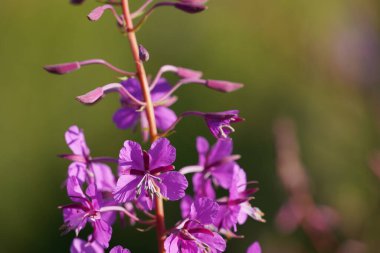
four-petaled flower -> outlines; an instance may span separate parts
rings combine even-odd
[[[67,183],[67,193],[71,200],[75,203],[59,207],[63,210],[64,222],[65,222],[62,228],[64,232],[68,232],[74,229],[77,235],[89,222],[93,228],[93,237],[102,247],[107,248],[112,235],[112,227],[109,225],[113,222],[114,216],[112,212],[103,213],[101,209],[102,207],[106,206],[106,202],[103,201],[100,193],[96,189],[95,184],[90,184],[87,188],[85,194],[83,191],[76,177],[69,177]]]
[[[115,179],[111,169],[109,166],[103,163],[99,162],[100,161],[107,160],[102,158],[92,158],[90,155],[90,151],[86,143],[84,135],[81,129],[76,126],[72,126],[66,131],[65,136],[66,142],[70,149],[72,150],[73,154],[60,155],[63,157],[72,161],[68,169],[68,178],[73,176],[77,178],[80,184],[86,182],[90,184],[94,182],[98,190],[103,191],[107,191],[111,192],[115,185]]]
[[[154,196],[174,201],[182,198],[185,194],[185,190],[188,185],[186,178],[178,172],[174,171],[174,163],[176,156],[176,151],[167,138],[160,138],[153,143],[149,151],[143,151],[141,147],[138,143],[131,141],[126,141],[120,152],[119,159],[119,165],[122,174],[118,180],[115,190],[113,191],[114,199],[120,203],[124,203],[134,200],[138,201],[149,209],[152,209],[152,201]]]
[[[170,97],[161,100],[171,89],[171,87],[165,79],[161,78],[151,91],[152,102],[154,103],[154,109],[155,117],[158,129],[165,131],[176,121],[177,117],[175,113],[171,109],[167,108],[172,105],[176,101],[176,97]],[[140,120],[141,129],[145,140],[147,139],[148,131],[148,122],[143,108],[130,99],[123,97],[121,100],[122,108],[116,111],[113,117],[114,122],[118,128],[123,129],[134,128]],[[144,100],[138,79],[132,78],[120,83],[136,98],[140,100]]]
[[[206,226],[213,223],[219,208],[217,203],[210,199],[206,198],[199,198],[191,205],[188,217],[178,225],[166,239],[164,244],[166,252],[167,253],[189,252],[194,253],[213,252],[212,253],[224,252],[226,247],[226,242],[219,234],[208,229]]]
[[[233,227],[235,232],[237,230],[236,225],[239,224],[244,224],[248,216],[249,216],[256,220],[262,222],[266,222],[263,218],[263,214],[258,207],[252,207],[249,202],[253,197],[250,196],[258,190],[257,188],[247,189],[247,184],[246,175],[243,169],[239,168],[236,164],[234,170],[235,171],[234,175],[232,179],[232,183],[229,192],[229,197],[223,198],[217,201],[220,207],[217,217],[214,222],[214,224],[218,230],[224,229],[225,231],[229,231]]]
[[[196,197],[206,197],[215,199],[215,192],[213,187],[213,183],[220,186],[225,189],[229,189],[231,185],[234,172],[235,160],[239,159],[240,155],[232,155],[233,144],[231,139],[218,139],[215,145],[211,149],[207,140],[202,137],[198,137],[196,141],[196,146],[199,156],[199,160],[198,165],[186,167],[181,170],[182,173],[196,172],[193,177],[194,190]]]

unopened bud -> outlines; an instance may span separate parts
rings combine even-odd
[[[140,43],[139,48],[139,57],[141,61],[146,62],[149,60],[149,53]]]
[[[76,99],[80,102],[84,104],[93,104],[103,97],[104,93],[102,86],[97,88],[83,95],[77,97]]]
[[[54,65],[49,65],[44,67],[45,70],[51,73],[56,74],[66,74],[77,70],[81,68],[81,65],[78,63],[80,62],[69,62],[71,63],[66,63]]]
[[[217,90],[223,92],[231,92],[239,89],[243,87],[244,85],[239,83],[235,83],[227,81],[217,80],[207,80],[206,85],[208,87],[212,89]]]
[[[193,3],[189,3],[179,2],[181,3],[176,3],[175,2],[174,7],[188,13],[190,13],[192,14],[201,12],[207,9],[207,7],[202,4]]]
[[[203,73],[199,71],[188,69],[186,68],[178,67],[177,71],[177,75],[182,78],[185,79],[200,79],[202,77]]]

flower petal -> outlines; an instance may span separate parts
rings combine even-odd
[[[195,238],[196,237],[203,242],[207,244],[210,248],[214,250],[210,252],[224,252],[226,248],[226,242],[218,233],[214,232],[213,231],[213,236],[209,235],[210,234],[203,233],[195,234]]]
[[[171,86],[167,81],[165,78],[160,78],[155,86],[151,92],[152,100],[154,102],[159,100],[164,96],[171,90]]]
[[[115,186],[115,178],[110,167],[108,165],[101,163],[92,163],[91,165],[95,178],[95,182],[98,190],[101,191],[107,191],[111,192]]]
[[[74,154],[86,156],[88,156],[90,152],[88,147],[87,146],[84,135],[82,130],[77,127],[78,126],[72,125],[65,133],[65,139],[67,144]]]
[[[227,156],[230,156],[232,153],[233,147],[233,143],[231,139],[218,139],[211,149],[210,152],[208,159],[208,165],[212,164],[221,160]]]
[[[74,162],[70,164],[68,170],[68,176],[71,177],[76,177],[79,183],[79,184],[83,184],[86,180],[87,175],[86,166],[85,164],[77,162]]]
[[[124,248],[121,246],[117,246],[113,247],[109,253],[130,253],[130,252],[129,250]]]
[[[184,197],[185,195],[185,191],[188,186],[187,178],[178,172],[174,171],[171,172],[163,173],[163,174],[158,177],[160,177],[162,181],[159,183],[161,192],[162,195],[170,200],[175,201],[180,199]]]
[[[133,108],[125,107],[123,107],[118,110],[117,110],[113,116],[113,120],[116,125],[116,127],[120,129],[124,129],[133,128],[137,123],[138,119],[140,115],[140,112],[138,112]]]
[[[182,198],[180,203],[181,215],[183,219],[187,218],[189,216],[191,208],[192,202],[193,204],[193,199],[188,195],[186,195],[186,196]]]
[[[94,232],[93,233],[94,238],[99,244],[105,248],[108,248],[112,233],[112,227],[104,221],[101,219],[97,220],[93,223]]]
[[[117,182],[117,184],[113,192],[114,198],[117,202],[122,203],[128,202],[133,200],[136,196],[136,188],[139,183],[142,177],[138,176],[128,175],[123,175],[121,176],[120,176]]]
[[[165,138],[161,138],[157,140],[151,145],[151,146],[150,150],[148,152],[150,156],[150,161],[149,165],[150,169],[153,169],[165,166],[172,165],[174,162],[176,158],[176,149],[171,145],[169,140]]]
[[[178,244],[179,240],[179,238],[175,235],[171,234],[171,235],[167,237],[164,243],[165,252],[168,253],[176,253],[180,252],[180,249]]]
[[[261,252],[261,247],[259,243],[257,242],[255,242],[248,248],[247,253],[261,253],[262,251]]]
[[[67,193],[70,198],[72,201],[81,203],[85,202],[86,198],[86,197],[81,187],[77,178],[72,176],[68,178],[66,187],[67,189]]]
[[[159,106],[154,108],[156,121],[157,125],[157,128],[164,131],[168,129],[177,119],[177,117],[173,110],[163,106]]]
[[[122,170],[126,170],[133,169],[138,170],[145,171],[144,165],[143,154],[141,146],[137,142],[129,141],[128,140],[124,142],[124,147],[120,150],[119,157],[119,166],[120,166]]]
[[[199,156],[199,164],[201,165],[205,165],[207,153],[208,153],[210,146],[209,148],[209,144],[206,138],[198,136],[196,140],[196,146]]]
[[[190,218],[196,220],[205,225],[210,224],[212,224],[217,216],[219,208],[219,206],[216,202],[211,199],[207,198],[199,198],[197,199],[196,199],[191,207],[190,216]]]
[[[215,190],[213,189],[212,182],[210,179],[205,179],[203,173],[195,173],[192,179],[194,192],[197,198],[198,197],[206,197],[211,199],[215,199]]]
[[[233,181],[234,171],[235,163],[233,162],[228,162],[230,163],[220,165],[210,172],[219,185],[225,189],[229,189],[230,188]]]

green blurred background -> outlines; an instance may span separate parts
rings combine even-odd
[[[206,77],[246,83],[245,89],[229,94],[220,94],[198,86],[183,87],[178,93],[180,99],[173,107],[178,112],[189,110],[219,111],[236,108],[248,120],[237,127],[234,135],[235,153],[243,154],[240,163],[247,171],[250,178],[260,181],[260,190],[254,203],[266,213],[267,224],[261,224],[250,219],[239,231],[246,239],[229,242],[228,252],[244,252],[252,241],[260,240],[265,252],[314,252],[311,243],[301,230],[290,236],[279,233],[274,223],[274,217],[287,197],[276,175],[275,152],[272,130],[274,119],[284,115],[293,118],[297,124],[302,158],[312,182],[312,189],[317,202],[334,207],[342,215],[341,237],[359,240],[367,245],[367,252],[379,252],[380,216],[380,183],[370,170],[368,164],[368,156],[380,146],[376,112],[377,88],[380,79],[379,48],[380,3],[375,0],[332,0],[328,1],[282,0],[214,0],[209,2],[209,10],[199,15],[190,15],[168,8],[156,11],[138,34],[139,41],[150,51],[151,59],[146,65],[147,71],[153,75],[161,65],[170,64],[202,70]],[[96,106],[87,107],[75,102],[75,97],[103,84],[115,81],[117,76],[112,72],[99,66],[88,67],[78,72],[63,76],[50,75],[42,70],[42,65],[93,58],[104,58],[117,66],[132,70],[133,66],[127,41],[116,28],[112,16],[107,14],[99,23],[89,23],[85,16],[96,4],[91,0],[79,7],[73,7],[66,0],[24,1],[3,0],[0,9],[0,78],[1,82],[0,105],[1,118],[0,129],[1,144],[0,148],[1,164],[0,252],[67,252],[73,235],[60,236],[59,227],[63,220],[57,206],[69,202],[61,186],[66,174],[67,161],[59,160],[56,155],[68,151],[63,138],[64,131],[72,124],[76,124],[85,130],[87,140],[94,155],[115,155],[126,138],[140,139],[139,135],[115,129],[111,117],[118,105],[117,96],[109,96]],[[178,151],[177,167],[195,163],[197,159],[194,143],[197,135],[202,135],[214,141],[201,120],[189,118],[181,123],[171,139]],[[155,239],[153,231],[142,234],[116,225],[112,245],[121,243],[135,252],[155,252]],[[168,224],[172,224],[180,218],[176,203],[168,203]],[[144,1],[136,0],[136,5]]]

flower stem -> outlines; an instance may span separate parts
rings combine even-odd
[[[125,20],[126,29],[128,38],[132,52],[133,57],[136,65],[136,73],[138,78],[140,82],[141,88],[146,104],[145,110],[149,126],[149,130],[152,141],[153,141],[158,137],[156,124],[153,105],[150,93],[150,90],[145,70],[142,62],[139,57],[139,52],[138,45],[131,14],[130,12],[128,0],[122,0],[121,2],[122,4],[123,16]],[[158,245],[158,253],[164,253],[165,228],[164,211],[163,202],[161,198],[155,197],[156,213],[156,225]]]

